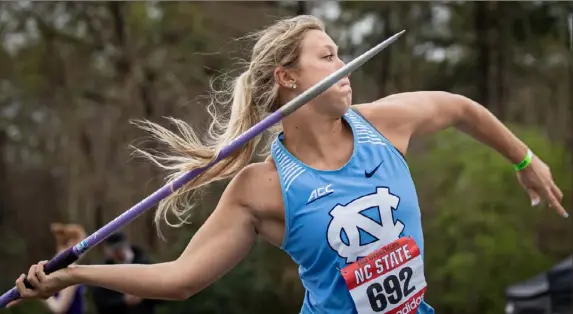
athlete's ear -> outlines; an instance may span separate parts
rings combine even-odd
[[[276,81],[281,87],[285,88],[292,89],[296,82],[293,71],[289,69],[287,69],[281,66],[280,66],[275,69],[274,73],[274,77]]]

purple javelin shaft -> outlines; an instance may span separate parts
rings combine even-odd
[[[115,232],[142,214],[160,201],[216,163],[227,157],[246,143],[305,104],[325,91],[341,79],[345,77],[369,60],[400,37],[406,31],[401,31],[356,58],[340,69],[325,78],[258,123],[242,134],[222,149],[217,158],[206,166],[192,170],[165,185],[76,245],[59,254],[46,264],[45,270],[47,274],[66,267],[75,261],[83,254],[101,242]],[[0,309],[21,296],[15,286],[0,297]],[[27,286],[32,287],[26,282]]]

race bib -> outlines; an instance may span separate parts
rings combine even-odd
[[[341,271],[359,314],[373,313],[396,314],[415,314],[423,298],[427,286],[424,275],[423,262],[419,249],[412,237],[403,237],[385,246],[365,257],[345,267]]]

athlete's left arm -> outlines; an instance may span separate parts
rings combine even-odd
[[[495,149],[514,164],[522,161],[527,151],[527,146],[514,135],[492,114],[485,108],[467,97],[451,93],[434,91],[420,91],[395,94],[372,103],[358,106],[359,111],[385,135],[402,153],[406,153],[411,137],[433,133],[452,126],[456,127]]]
[[[502,155],[512,164],[517,164],[523,161],[528,151],[528,146],[515,136],[508,128],[483,106],[464,96],[446,92],[432,91],[419,91],[392,95],[369,104],[358,105],[357,109],[403,153],[406,153],[410,140],[414,136],[432,133],[453,126],[494,149]],[[538,203],[541,195],[552,207],[566,217],[566,211],[561,207],[562,193],[553,181],[549,168],[538,158],[534,156],[530,165],[518,173],[518,177],[521,183],[530,195],[533,203]]]

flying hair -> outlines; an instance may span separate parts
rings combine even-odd
[[[208,112],[212,119],[205,138],[201,138],[187,122],[171,117],[167,119],[177,128],[178,134],[156,123],[147,120],[133,121],[136,126],[150,133],[151,137],[168,147],[168,152],[164,153],[135,148],[135,153],[147,159],[167,172],[166,179],[168,183],[187,172],[194,169],[204,167],[214,160],[226,145],[253,126],[268,114],[273,112],[281,106],[278,99],[279,86],[274,77],[274,70],[279,66],[287,68],[296,66],[300,55],[301,43],[307,31],[314,30],[324,31],[324,25],[318,18],[308,15],[301,15],[293,18],[283,19],[261,30],[245,36],[255,41],[250,60],[245,69],[238,77],[223,76],[223,89],[217,90],[212,83],[209,97]],[[158,205],[154,219],[159,235],[161,221],[165,221],[170,227],[179,227],[188,222],[193,204],[194,197],[199,188],[216,181],[232,178],[250,162],[261,139],[260,134],[233,154],[217,163],[161,201]],[[177,222],[171,223],[168,218],[168,214],[172,214],[177,218]]]

